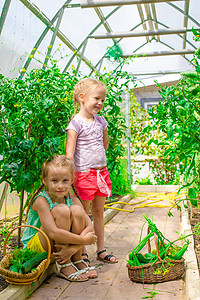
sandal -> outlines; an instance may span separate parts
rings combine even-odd
[[[90,264],[90,260],[88,258],[88,254],[86,253],[82,253],[82,256],[86,256],[87,257],[82,259],[88,264]]]
[[[62,277],[71,282],[81,282],[86,281],[90,278],[84,278],[78,279],[78,278],[81,274],[85,273],[85,269],[81,270],[80,270],[71,262],[67,264],[62,264],[62,265],[57,262],[56,263],[56,270],[57,268],[56,272],[57,276]],[[62,273],[61,274],[61,269],[65,267],[69,266],[72,265],[75,269],[76,270],[78,271],[73,273],[72,273],[69,275],[68,276]]]
[[[111,260],[112,257],[116,257],[115,256],[111,254],[107,255],[103,258],[100,257],[100,253],[101,254],[104,252],[106,252],[105,248],[104,250],[103,250],[99,252],[97,252],[97,260],[98,260],[110,263],[117,263],[118,261],[117,260],[113,262]]]
[[[82,263],[86,265],[86,267],[84,267],[86,268],[79,270],[84,272],[89,275],[88,273],[90,273],[88,272],[95,269],[95,267],[93,266],[89,266],[87,262],[83,259],[81,259],[81,260],[73,262],[74,266],[75,265],[79,263]],[[93,276],[88,276],[89,279],[97,278],[99,276],[97,275]]]

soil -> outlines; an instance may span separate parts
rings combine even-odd
[[[3,251],[4,241],[7,235],[6,230],[3,232],[4,225],[6,225],[7,228],[11,222],[15,219],[16,219],[16,216],[6,220],[6,222],[5,224],[3,220],[0,220],[0,229],[1,227],[0,236],[0,261],[2,260],[3,256]],[[18,233],[16,229],[11,235],[6,245],[6,253],[10,253],[11,251],[17,247],[17,235]],[[0,273],[0,292],[4,290],[9,284]],[[9,231],[18,225],[17,222],[10,227]],[[22,248],[22,242],[20,245],[20,248]]]
[[[6,247],[6,253],[8,253],[10,252],[17,247],[17,235],[13,234],[13,235],[9,240]],[[9,283],[7,282],[6,281],[2,275],[0,273],[0,293],[3,290],[8,286],[9,286]],[[2,260],[3,256],[3,249],[4,239],[5,239],[3,235],[1,233],[0,235],[0,243],[1,247],[0,252],[0,261]],[[22,245],[22,243],[20,247],[21,249]]]
[[[192,210],[192,215],[190,211],[190,220],[192,231],[193,232],[195,231],[194,228],[195,225],[200,222],[200,209],[195,207],[193,207]],[[200,235],[195,234],[194,237],[194,248],[197,260],[199,272],[200,272]]]

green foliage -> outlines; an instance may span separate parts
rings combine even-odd
[[[80,73],[78,76],[72,67],[72,73],[62,73],[55,63],[51,67],[44,69],[34,69],[29,72],[22,70],[22,72],[26,72],[24,79],[9,79],[0,75],[0,151],[2,155],[0,162],[0,183],[4,181],[9,183],[11,190],[15,190],[20,194],[24,190],[28,197],[28,201],[41,184],[41,166],[44,161],[56,154],[61,154],[65,153],[66,136],[65,130],[74,112],[73,90],[75,85],[81,78]],[[102,113],[108,122],[108,132],[110,140],[110,145],[107,152],[108,168],[113,179],[112,173],[121,176],[119,191],[123,190],[126,183],[123,182],[124,176],[118,168],[120,160],[124,153],[124,149],[122,145],[122,139],[125,135],[125,118],[121,115],[119,105],[122,101],[122,96],[127,89],[129,82],[134,82],[135,78],[126,72],[116,71],[100,75],[96,74],[94,77],[104,82],[107,87],[107,96]]]
[[[179,163],[179,174],[183,177],[185,184],[182,186],[188,188],[188,197],[195,200],[199,195],[200,183],[200,159],[199,159],[200,143],[200,71],[198,61],[200,57],[199,54],[195,54],[193,60],[196,64],[196,71],[192,72],[182,73],[182,77],[176,86],[170,86],[165,88],[159,85],[161,91],[159,91],[165,102],[161,103],[155,108],[149,109],[149,113],[153,124],[151,128],[156,127],[163,133],[166,135],[166,143],[171,146],[165,150],[164,157],[169,157],[169,163],[176,161]],[[197,205],[197,202],[192,200],[192,204]],[[199,53],[198,49],[195,53]]]
[[[104,108],[102,109],[101,114],[105,117],[108,122],[109,147],[107,151],[107,166],[111,176],[113,184],[113,192],[119,194],[127,193],[127,191],[131,191],[130,183],[128,182],[126,170],[128,166],[120,159],[124,156],[125,152],[124,147],[122,143],[126,136],[126,123],[125,119],[121,113],[120,108],[120,103],[122,103],[124,94],[129,92],[129,84],[131,83],[135,84],[135,80],[136,78],[132,75],[127,74],[129,73],[118,70],[109,73],[105,73],[102,75],[100,75],[96,78],[105,83],[107,90],[107,95],[106,100],[104,104]],[[116,179],[118,184],[115,183]]]
[[[0,231],[0,235],[2,236],[2,240],[1,244],[3,247],[6,238],[8,234],[10,229],[13,225],[19,218],[20,217],[16,217],[13,221],[9,223],[9,224],[8,226],[4,220],[3,221],[3,225]],[[10,241],[11,237],[8,238],[8,243],[10,243]]]
[[[0,231],[0,235],[2,235],[4,237],[8,234],[9,230],[4,221],[3,220],[3,225]]]
[[[25,249],[16,249],[11,252],[13,255],[13,257],[11,259],[12,264],[10,268],[12,268],[9,270],[14,271],[20,273],[22,273],[21,268],[23,264],[24,263],[28,260],[38,255],[38,253],[27,248],[23,248]]]
[[[132,197],[135,197],[130,185],[128,178],[128,174],[127,169],[126,160],[121,159],[117,164],[117,168],[114,169],[114,171],[110,172],[110,176],[112,183],[112,188],[113,194],[122,195],[131,194]]]
[[[15,79],[11,80],[2,76],[0,78],[0,97],[2,106],[0,113],[0,152],[4,156],[1,162],[1,177],[0,182],[4,181],[8,182],[12,190],[16,190],[18,193],[24,188],[28,194],[39,186],[40,180],[41,165],[44,160],[56,153],[63,152],[64,129],[70,117],[73,110],[73,104],[71,91],[78,79],[68,74],[61,74],[59,69],[55,65],[52,68],[44,70],[32,70],[28,73],[24,80]]]
[[[170,270],[170,266],[173,264],[173,260],[180,260],[188,249],[189,241],[187,238],[188,237],[195,234],[199,234],[199,225],[195,232],[192,233],[185,236],[181,236],[177,239],[171,242],[166,238],[152,221],[144,214],[143,215],[148,224],[149,232],[129,254],[129,258],[127,261],[129,265],[134,266],[141,266],[145,264],[152,263],[152,265],[156,263],[161,257],[162,263],[161,267],[155,270],[154,274],[164,274]],[[152,253],[147,253],[143,254],[139,252],[145,247],[145,246],[151,238],[155,238],[154,235],[158,236],[157,237],[157,242],[156,249],[152,249]],[[174,244],[180,240],[184,240],[184,245],[181,247]]]
[[[157,295],[159,295],[159,293],[154,291],[150,291],[146,293],[150,295],[149,296],[145,296],[140,299],[151,299],[155,297]]]
[[[3,225],[0,231],[0,235],[2,236],[2,242],[1,243],[2,247],[3,247],[6,237],[9,232],[9,231],[8,227],[7,227],[5,222],[3,220]],[[10,238],[9,236],[8,243],[9,243]]]
[[[157,157],[148,160],[150,169],[154,175],[155,181],[159,184],[176,184],[180,177],[179,172],[177,169],[177,160],[169,161],[168,157],[164,156],[165,152],[171,147],[171,142],[167,140],[167,135],[163,132],[159,131],[157,126],[152,125],[149,119],[149,115],[147,111],[143,108],[139,104],[134,96],[132,94],[131,101],[131,147],[133,156],[140,155],[146,155],[152,157]],[[141,184],[152,184],[144,179],[143,183],[136,178],[136,183]]]
[[[140,179],[141,178],[135,178],[134,184],[143,185],[153,185],[153,184],[150,179],[149,176],[148,177]]]

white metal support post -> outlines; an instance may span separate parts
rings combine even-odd
[[[130,94],[126,93],[125,96],[126,114],[126,130],[127,152],[127,164],[128,178],[130,185],[131,183],[131,143],[130,138],[131,138],[130,121]]]

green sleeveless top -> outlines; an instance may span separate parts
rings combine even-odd
[[[29,211],[27,222],[26,224],[29,225],[39,228],[41,227],[41,224],[38,213],[32,209],[32,205]],[[33,236],[38,232],[36,229],[29,227],[25,227],[22,238],[21,240],[24,245],[24,247],[27,247],[28,243]],[[37,197],[42,196],[46,199],[49,205],[51,211],[58,203],[56,202],[53,204],[51,199],[45,191],[43,191],[43,192],[37,195],[34,200],[35,201]],[[73,205],[72,199],[68,197],[67,199],[66,197],[66,204],[69,208],[72,204]]]

